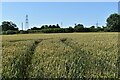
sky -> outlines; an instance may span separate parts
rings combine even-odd
[[[96,24],[98,21],[98,25],[101,26],[106,24],[106,20],[109,15],[114,13],[118,13],[118,2],[2,2],[2,21],[11,21],[15,23],[18,27],[20,30],[22,21],[25,28],[25,24],[26,14],[28,15],[29,28],[35,27],[41,27],[41,25],[50,24],[57,24],[61,25],[61,22],[63,26],[61,27],[67,27],[71,26],[74,27],[74,24],[79,24],[79,23],[84,25],[85,27],[89,27]]]
[[[0,0],[3,2],[118,2],[120,0]]]

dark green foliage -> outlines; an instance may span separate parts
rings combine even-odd
[[[41,28],[38,28],[34,27],[34,30],[46,29],[51,28],[60,28],[59,24],[55,25],[42,25]],[[33,30],[32,27],[31,30]]]
[[[105,30],[103,28],[99,27],[97,27],[96,30],[97,32]]]
[[[110,31],[120,31],[120,15],[116,13],[112,14],[108,17],[106,21],[107,21],[107,30]]]
[[[2,31],[3,36],[4,35],[13,34],[17,34],[18,32],[19,31],[12,30],[8,30],[6,31]]]
[[[84,28],[83,31],[86,32],[91,32],[90,29],[91,28]]]
[[[29,32],[27,31],[20,30],[19,33],[22,34],[27,34]]]
[[[42,30],[28,30],[28,33],[42,33]]]
[[[75,25],[74,30],[76,32],[83,32],[84,30],[84,26],[81,24],[77,24],[79,25]]]
[[[71,27],[68,28],[67,27],[65,32],[74,32],[74,29]]]
[[[6,34],[14,34],[16,33],[12,30],[8,30],[7,29]]]
[[[59,23],[58,25],[57,23],[56,28],[60,28]]]
[[[34,27],[32,28],[30,29],[32,30],[40,30],[40,28]]]
[[[1,27],[2,27],[2,31],[13,30],[18,30],[17,25],[12,22],[4,21],[3,20]]]
[[[95,30],[95,26],[91,26],[90,29],[91,32],[94,32]]]
[[[42,29],[41,32],[46,33],[63,33],[64,31],[64,29],[60,28],[50,28],[46,29]]]

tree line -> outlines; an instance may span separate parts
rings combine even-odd
[[[39,29],[38,27],[34,27],[30,29],[26,30],[19,30],[19,29],[15,23],[7,21],[3,21],[2,24],[1,26],[0,24],[1,31],[2,29],[1,34],[17,34],[21,33],[19,34],[30,33],[64,33],[79,32],[119,32],[120,30],[120,15],[116,13],[113,13],[115,14],[111,14],[106,20],[107,24],[106,26],[99,27],[95,27],[94,25],[88,28],[84,27],[84,25],[82,24],[76,24],[73,26],[67,27],[69,28],[60,28],[62,27],[58,25],[60,24],[52,25],[42,25]]]

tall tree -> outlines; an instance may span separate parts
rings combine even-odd
[[[48,27],[48,25],[44,25],[44,28],[47,29]]]
[[[42,24],[41,29],[44,29],[46,27],[43,25]]]
[[[56,26],[54,25],[52,25],[52,28],[56,28]]]
[[[59,23],[58,25],[57,23],[56,28],[60,28]]]
[[[49,24],[49,28],[52,28],[51,24],[50,26]]]
[[[120,31],[120,15],[116,13],[115,13],[113,14],[112,14],[108,17],[106,21],[107,21],[107,29],[109,29],[111,31]]]
[[[74,29],[76,33],[77,32],[83,32],[84,31],[84,27],[83,24],[77,24],[79,25],[75,25]]]
[[[15,23],[7,21],[3,21],[1,27],[2,27],[2,31],[13,30],[18,30],[17,25]]]

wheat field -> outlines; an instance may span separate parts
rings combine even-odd
[[[97,33],[66,33],[38,34],[25,34],[7,35],[3,35],[2,38],[2,73],[2,77],[5,78],[117,78],[118,76],[118,63],[117,65],[118,57],[118,43],[119,37],[117,32],[108,32],[104,33],[101,32]]]

